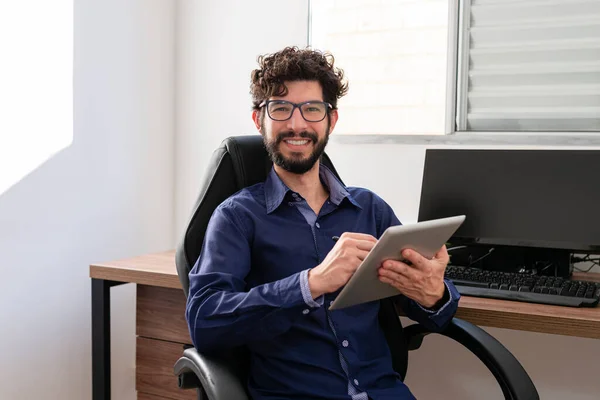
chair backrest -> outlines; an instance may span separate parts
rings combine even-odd
[[[249,135],[233,136],[224,140],[218,148],[214,151],[200,187],[199,195],[194,206],[183,236],[176,249],[176,264],[178,276],[187,298],[189,290],[189,281],[188,274],[201,253],[206,228],[213,212],[219,204],[238,191],[246,187],[265,181],[272,167],[272,163],[264,146],[262,135]],[[321,156],[321,163],[328,167],[339,178],[338,174],[326,153]]]
[[[214,152],[200,187],[200,191],[182,238],[176,249],[176,265],[179,279],[187,299],[189,291],[189,279],[188,274],[198,258],[201,252],[205,231],[213,212],[219,204],[236,192],[246,187],[266,180],[268,174],[272,167],[272,163],[264,146],[262,136],[257,134],[228,137]],[[384,300],[378,317],[393,355],[393,367],[404,378],[406,373],[408,357],[408,349],[405,343],[402,328],[394,306],[391,300]],[[326,166],[342,181],[328,156],[325,152],[319,161]]]

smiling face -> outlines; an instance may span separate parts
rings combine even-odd
[[[269,105],[269,114],[266,105],[257,111],[253,111],[253,119],[257,128],[262,135],[268,152],[275,165],[289,172],[296,174],[302,174],[313,168],[324,151],[327,144],[329,135],[337,122],[337,111],[326,108],[327,115],[321,121],[315,122],[307,121],[302,114],[309,120],[320,119],[314,116],[322,112],[319,107],[325,107],[316,103],[303,106],[302,111],[298,108],[294,109],[291,117],[283,121],[277,121],[272,118],[279,119],[278,114],[289,114],[290,105],[275,102],[280,99],[296,104],[310,101],[323,102],[322,88],[318,81],[294,81],[284,83],[289,92],[283,97],[272,97],[268,100],[275,101]]]

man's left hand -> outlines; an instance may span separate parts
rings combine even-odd
[[[431,308],[441,300],[445,292],[444,275],[446,267],[449,261],[449,257],[445,244],[435,255],[431,260],[428,259],[413,250],[404,250],[401,255],[413,265],[409,265],[404,262],[392,260],[386,260],[379,269],[379,277],[380,281],[392,285],[407,297],[414,300],[426,308]]]

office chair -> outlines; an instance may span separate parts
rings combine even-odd
[[[176,264],[178,275],[186,297],[189,291],[188,275],[200,254],[206,227],[215,208],[228,197],[243,188],[265,180],[272,166],[260,135],[246,135],[226,138],[213,154],[208,170],[200,187],[200,192],[182,239],[176,249]],[[197,389],[198,399],[219,400],[249,400],[246,384],[249,357],[246,348],[237,348],[217,356],[198,353],[194,347],[187,347],[173,368],[181,389]],[[506,399],[519,400],[538,400],[539,396],[531,379],[516,358],[499,342],[480,328],[468,322],[454,318],[446,329],[439,333],[460,343],[477,356],[492,373],[499,384]],[[392,299],[383,299],[380,306],[379,319],[392,354],[393,367],[404,381],[408,365],[408,351],[418,349],[426,335],[432,333],[418,323],[403,328]],[[326,153],[320,159],[339,179],[338,174]]]

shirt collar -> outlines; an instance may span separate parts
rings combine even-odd
[[[350,203],[359,208],[362,208],[358,202],[352,197],[346,188],[330,169],[321,163],[319,166],[319,176],[322,183],[326,186],[329,191],[329,200],[338,207],[345,197],[351,202]],[[288,192],[291,191],[276,173],[274,168],[272,168],[265,182],[265,195],[267,214],[271,213],[280,206]]]

